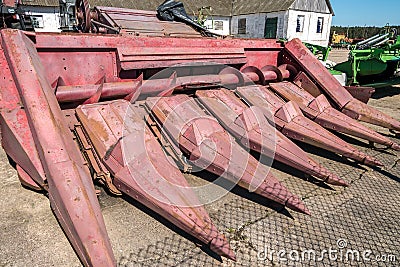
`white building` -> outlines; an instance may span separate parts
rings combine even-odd
[[[328,46],[329,41],[331,24],[334,13],[331,5],[330,0],[179,0],[184,3],[186,10],[189,15],[193,15],[200,7],[212,7],[205,25],[210,31],[225,35],[231,35],[242,38],[256,38],[289,39],[298,38],[302,41],[324,46]]]
[[[328,46],[333,13],[333,10],[329,0],[285,0],[281,1],[261,0],[235,0],[233,7],[233,12],[231,24],[231,34],[239,37],[250,38],[280,38],[289,39],[298,38],[305,42],[311,43],[324,46]]]
[[[230,23],[231,21],[231,17],[229,16],[211,16],[205,21],[204,25],[208,30],[217,34],[224,35],[231,35],[231,27]]]
[[[231,35],[243,38],[271,38],[275,39],[282,38],[287,39],[298,38],[302,41],[324,46],[328,45],[333,13],[332,7],[329,0],[209,0],[179,0],[183,2],[188,15],[194,17],[199,15],[201,9],[203,14],[208,16],[204,24],[206,28],[213,32],[224,35]],[[24,10],[29,14],[33,16],[35,29],[37,31],[60,31],[60,7],[59,0],[23,0]],[[128,8],[132,9],[155,10],[164,0],[126,0],[122,1],[100,0],[89,0],[90,6],[111,6]]]
[[[59,0],[22,0],[22,7],[26,14],[31,16],[34,29],[38,32],[60,32],[60,7]]]

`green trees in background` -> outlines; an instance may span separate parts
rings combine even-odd
[[[332,26],[331,29],[331,35],[334,31],[338,34],[345,34],[347,37],[352,39],[367,38],[377,34],[384,30],[385,27],[365,26],[353,26],[349,27],[339,26]],[[397,33],[400,34],[400,26],[390,26],[390,28],[395,28],[397,29]]]

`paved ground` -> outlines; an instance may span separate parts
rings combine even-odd
[[[329,54],[329,55],[328,59],[334,62],[339,63],[346,61],[347,61],[347,57],[349,52],[349,50],[345,48],[334,48]]]
[[[332,188],[306,178],[292,170],[281,166],[274,166],[273,173],[293,192],[301,196],[312,213],[312,217],[284,210],[273,210],[266,202],[252,200],[251,196],[240,191],[230,193],[223,199],[206,207],[218,228],[230,238],[232,246],[237,253],[238,259],[236,263],[223,259],[223,262],[205,249],[197,246],[184,234],[142,206],[109,196],[102,192],[99,198],[109,235],[120,266],[283,266],[292,265],[341,266],[345,265],[378,266],[400,266],[400,235],[399,231],[400,201],[400,154],[392,151],[378,151],[368,148],[366,143],[356,139],[342,136],[368,154],[373,155],[385,163],[385,167],[381,169],[373,169],[345,161],[338,156],[303,146],[311,155],[352,185],[348,189]],[[45,196],[23,189],[19,184],[16,172],[9,164],[3,150],[0,150],[0,214],[0,266],[81,266],[75,254],[50,210],[49,203]],[[400,120],[400,87],[391,87],[378,90],[370,104]],[[191,183],[198,183],[200,178],[190,175],[186,176]],[[362,258],[374,259],[379,256],[386,262],[367,261]],[[288,261],[278,261],[278,251]],[[392,136],[384,129],[375,127],[379,132]],[[312,253],[316,253],[316,259],[310,261],[309,257]],[[359,262],[356,253],[360,253]]]

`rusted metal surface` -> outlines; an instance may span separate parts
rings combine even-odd
[[[287,101],[292,101],[296,102],[307,117],[325,128],[362,138],[366,140],[387,146],[396,150],[400,150],[400,146],[389,139],[364,126],[353,119],[333,108],[324,95],[322,94],[315,98],[305,90],[295,84],[288,82],[282,82],[280,83],[271,83],[270,86],[274,91]]]
[[[233,92],[226,89],[212,90],[197,91],[196,95],[200,101],[219,121],[239,142],[249,149],[256,151],[270,158],[272,158],[296,169],[319,178],[328,183],[336,185],[347,186],[345,182],[336,175],[330,172],[325,168],[310,157],[300,148],[281,133],[276,130],[266,119],[262,110],[256,106],[248,107],[235,96]]]
[[[269,169],[246,151],[243,146],[261,153],[332,184],[341,185],[345,183],[309,157],[281,133],[270,131],[272,123],[289,137],[327,149],[370,165],[380,165],[378,161],[360,152],[303,116],[298,106],[291,102],[287,103],[262,86],[272,82],[292,81],[311,93],[312,97],[304,93],[293,100],[306,107],[312,116],[320,118],[322,125],[329,120],[322,116],[329,107],[323,93],[340,108],[354,117],[395,129],[397,124],[380,113],[371,114],[371,109],[357,101],[348,93],[334,92],[331,79],[303,50],[303,46],[293,40],[284,46],[274,40],[205,39],[123,35],[58,34],[39,33],[31,34],[10,30],[2,30],[0,56],[0,120],[3,146],[10,158],[15,161],[18,177],[25,186],[48,193],[53,210],[76,252],[85,266],[111,266],[116,265],[92,181],[98,181],[114,195],[125,194],[139,201],[203,243],[208,244],[213,252],[231,259],[235,258],[227,240],[217,230],[176,166],[181,166],[183,171],[191,171],[197,166],[235,182],[240,186],[294,210],[309,213],[299,198],[292,194],[270,173]],[[204,97],[220,99],[229,107],[226,111],[219,106],[205,103]],[[121,10],[112,14],[112,20],[124,24],[128,14]],[[236,98],[232,92],[215,89],[227,85],[231,88],[237,88],[243,99]],[[159,77],[151,77],[169,66],[173,68]],[[273,112],[274,117],[265,117],[267,107]],[[145,13],[136,14],[142,21],[148,19]],[[192,63],[196,67],[175,66],[182,63]],[[272,135],[276,135],[275,155],[273,150]],[[184,207],[170,203],[174,201],[187,203]],[[197,91],[198,100],[192,96],[198,89],[211,91]],[[143,107],[137,103],[142,100],[146,101]],[[220,124],[236,137],[236,141]],[[253,106],[248,108],[242,99]],[[249,86],[254,83],[260,86]]]
[[[158,36],[181,37],[201,37],[201,34],[188,25],[178,22],[166,21],[162,21],[157,18],[157,12],[153,11],[137,10],[122,8],[96,6],[91,13],[93,19],[91,22],[91,28],[92,32],[97,32],[115,34],[121,33],[122,34],[128,34],[136,36]]]
[[[366,104],[354,98],[342,109],[343,113],[349,116],[365,122],[377,125],[393,130],[400,131],[400,122],[387,115],[384,113],[372,108]]]
[[[63,119],[61,111],[50,85],[46,79],[39,57],[32,43],[21,31],[2,31],[3,46],[11,72],[21,98],[40,160],[47,179],[49,197],[52,208],[70,241],[83,263],[88,266],[112,266],[116,264],[94,189],[89,173],[85,169],[79,153],[73,141],[72,135]]]
[[[206,244],[210,244],[210,248],[218,254],[235,260],[235,256],[224,236],[220,234],[210,220],[209,216],[191,188],[175,164],[167,159],[160,145],[146,124],[141,110],[137,107],[132,107],[128,101],[119,100],[109,103],[90,105],[84,105],[76,109],[77,115],[99,155],[102,161],[114,177],[113,182],[118,189],[161,215],[172,223]]]
[[[375,88],[371,87],[357,86],[345,86],[344,88],[355,98],[366,104],[367,104],[371,97],[375,92],[376,91]]]
[[[387,128],[393,130],[400,131],[400,122],[385,114],[365,104],[352,96],[329,72],[313,55],[301,42],[298,38],[293,40],[285,44],[285,50],[292,58],[315,82],[318,86],[337,106],[342,112],[356,119]]]
[[[145,101],[147,106],[161,123],[163,128],[179,146],[180,148],[194,164],[213,173],[223,177],[242,187],[294,210],[306,213],[308,213],[307,209],[298,197],[290,193],[264,166],[238,145],[235,141],[222,127],[215,118],[209,116],[196,104],[194,100],[185,95],[177,95],[177,96],[161,98],[151,98]]]
[[[337,153],[346,157],[371,166],[383,166],[380,162],[372,157],[358,150],[346,142],[331,133],[319,125],[305,117],[296,103],[290,101],[286,103],[266,87],[258,86],[253,86],[251,87],[242,87],[237,90],[240,96],[249,104],[266,109],[266,113],[272,112],[275,117],[275,123],[278,129],[284,134],[290,138]]]

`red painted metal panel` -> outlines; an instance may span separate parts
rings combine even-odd
[[[137,107],[132,107],[128,101],[118,100],[109,103],[90,105],[83,105],[76,110],[78,116],[102,160],[114,177],[113,182],[117,187],[121,191],[150,208],[170,221],[177,226],[206,244],[211,243],[214,251],[220,255],[233,259],[235,258],[234,254],[225,238],[212,223],[209,216],[191,188],[175,164],[168,160],[160,145],[146,124],[143,116],[145,112]]]
[[[2,3],[6,6],[11,7],[15,7],[16,1],[14,0],[2,0]]]
[[[353,98],[349,92],[343,88],[343,87],[329,72],[318,60],[311,52],[299,39],[295,38],[285,44],[285,49],[293,58],[316,82],[322,89],[324,93],[328,94],[335,103],[340,107],[338,108],[343,108]]]
[[[6,59],[5,55],[5,51],[0,47],[0,67],[1,65],[0,72],[0,106],[2,110],[12,110],[21,106],[20,100],[17,88],[11,73],[10,68]],[[2,45],[2,40],[0,37],[0,45]]]
[[[331,105],[324,95],[320,95],[315,98],[312,95],[302,88],[293,83],[285,82],[279,83],[271,84],[271,88],[278,94],[283,97],[287,101],[292,101],[296,102],[307,117],[308,117],[325,128],[355,136],[374,142],[385,145],[394,149],[398,150],[400,147],[388,138],[383,136],[364,126],[358,122],[335,109]]]
[[[73,141],[72,135],[65,122],[59,106],[49,83],[46,79],[39,57],[32,42],[21,31],[2,31],[1,35],[3,40],[2,45],[15,82],[26,112],[37,150],[47,178],[49,189],[49,198],[54,211],[81,260],[87,266],[112,266],[116,265],[95,192],[90,175],[84,169],[80,154]]]
[[[64,83],[63,85],[77,85],[92,84],[96,83],[104,77],[105,77],[106,82],[115,82],[119,81],[117,67],[117,61],[115,52],[107,51],[99,51],[85,52],[77,50],[69,50],[61,52],[59,51],[56,52],[52,51],[43,51],[39,53],[41,62],[44,67],[47,78],[51,83],[57,81],[60,77]]]
[[[66,34],[46,33],[35,33],[35,45],[39,52],[45,49],[69,49],[95,49],[99,50],[104,49],[115,49],[119,47],[192,47],[194,51],[197,47],[209,48],[210,50],[222,48],[242,48],[247,50],[245,51],[269,51],[276,54],[283,50],[282,44],[278,43],[274,40],[256,39],[222,39],[204,38],[200,39],[196,38],[181,38],[159,37],[140,37],[120,35],[117,36],[113,35],[76,34],[70,33]],[[250,52],[249,57],[252,57]]]
[[[128,47],[124,46],[117,49],[119,58],[121,62],[121,68],[125,70],[138,69],[153,68],[168,67],[182,63],[205,62],[209,62],[225,64],[244,64],[247,60],[243,48],[228,48],[224,47],[216,49],[197,47],[194,50],[193,47]]]
[[[20,167],[26,175],[31,177],[27,179],[33,180],[42,190],[47,190],[46,180],[46,176],[44,172],[43,167],[38,154],[31,130],[28,123],[26,113],[22,108],[18,108],[8,111],[4,110],[0,112],[0,121],[2,138],[1,142],[3,147],[7,153]]]
[[[250,46],[246,47],[245,45],[245,52],[247,60],[247,64],[244,66],[254,66],[260,69],[265,66],[267,65],[278,66],[278,61],[279,53],[281,49],[276,43],[265,43],[265,47],[264,48],[254,47],[254,48]]]

